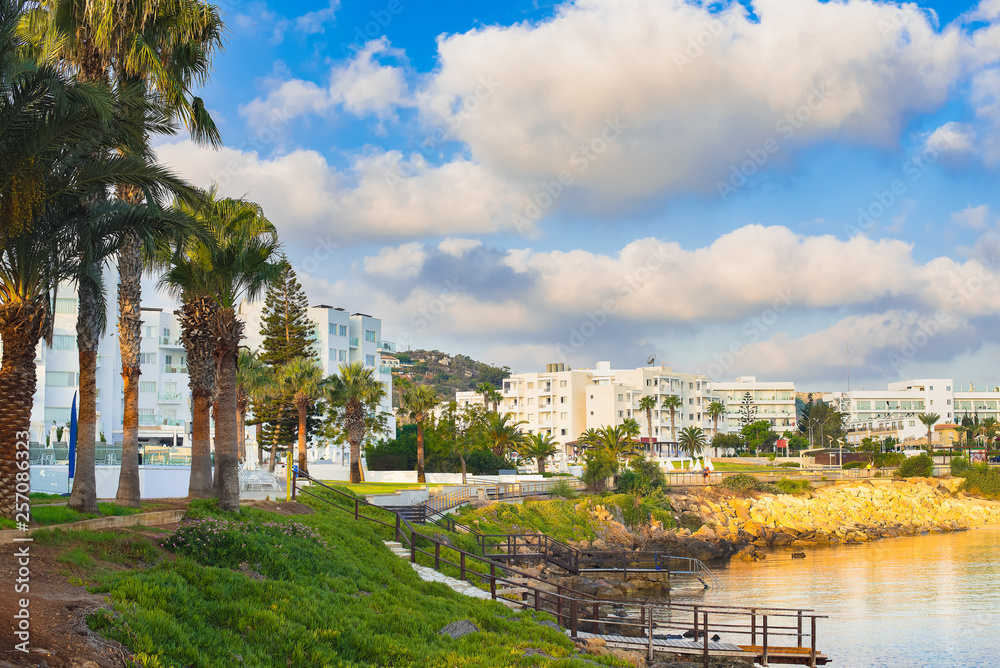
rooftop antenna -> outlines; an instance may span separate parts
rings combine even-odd
[[[847,391],[850,392],[850,377],[849,354],[849,344],[845,344],[846,355],[847,365]]]
[[[655,359],[655,354],[648,356],[647,363],[648,365],[652,365],[654,363]]]

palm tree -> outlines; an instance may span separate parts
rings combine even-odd
[[[532,434],[527,437],[518,449],[518,453],[523,457],[536,460],[539,474],[545,474],[545,460],[558,452],[558,445],[554,440],[550,434]]]
[[[989,446],[996,438],[1000,430],[1000,425],[995,417],[987,417],[981,422],[976,430],[977,435],[984,437],[984,448],[986,451],[988,460]]]
[[[925,413],[918,416],[918,419],[927,427],[927,449],[929,454],[933,454],[932,443],[932,429],[935,423],[940,419],[940,415],[936,413]]]
[[[495,392],[495,387],[487,381],[481,381],[476,387],[476,391],[483,396],[483,407],[488,410],[491,400],[491,393]]]
[[[307,428],[306,424],[310,403],[323,395],[326,382],[323,375],[323,369],[319,362],[312,358],[299,357],[294,359],[282,367],[280,372],[284,383],[293,394],[293,400],[298,412],[298,467],[301,472],[308,473],[306,444]]]
[[[215,6],[200,0],[178,0],[170,3],[159,0],[47,0],[25,15],[22,30],[29,36],[40,59],[62,66],[86,81],[112,81],[119,90],[134,89],[155,97],[157,109],[187,125],[196,142],[222,145],[218,130],[199,97],[192,95],[192,89],[207,82],[211,58],[222,45],[222,22]],[[143,245],[139,237],[130,237],[119,248],[118,326],[124,395],[122,460],[117,500],[124,505],[139,505],[138,451],[138,384],[140,375],[139,352],[141,337],[141,278],[143,267]],[[148,133],[174,132],[169,124],[149,122],[148,114],[140,111],[130,119],[144,128],[142,139],[148,150]],[[118,199],[135,204],[142,203],[146,193],[129,183],[117,183]]]
[[[359,361],[339,365],[339,380],[332,380],[327,392],[328,402],[332,410],[331,419],[341,423],[350,443],[350,482],[355,483],[361,482],[360,446],[370,425],[369,414],[377,411],[386,396],[385,386],[378,381],[373,368],[367,367]]]
[[[493,412],[498,412],[499,406],[503,399],[503,395],[498,391],[492,388],[488,394],[488,398],[493,408]]]
[[[591,448],[603,450],[610,454],[616,460],[623,457],[631,458],[641,454],[635,450],[635,442],[631,437],[627,428],[623,425],[609,425],[596,429],[589,429],[580,437],[579,441],[586,448]]]
[[[213,343],[212,353],[216,368],[218,408],[215,429],[216,465],[218,469],[216,493],[221,509],[234,511],[238,509],[236,374],[239,348],[243,337],[244,324],[236,314],[240,300],[254,301],[281,269],[276,259],[280,246],[275,229],[257,204],[243,200],[217,198],[214,190],[206,194],[204,201],[193,206],[183,202],[177,204],[178,209],[200,223],[210,237],[210,242],[193,237],[160,282],[175,294],[209,296],[219,305],[206,324]]]
[[[435,390],[431,386],[421,385],[407,391],[402,397],[402,407],[416,423],[417,431],[417,479],[420,484],[426,482],[424,467],[424,422],[427,412],[439,403],[439,398]]]
[[[722,402],[716,401],[712,401],[706,410],[706,412],[711,418],[713,422],[713,438],[718,435],[718,420],[727,413],[726,405]]]
[[[685,428],[681,431],[679,443],[681,449],[692,457],[694,457],[699,454],[705,449],[706,443],[706,438],[703,431],[700,427],[690,426]]]
[[[486,415],[484,425],[484,431],[487,442],[494,454],[501,458],[506,457],[507,449],[516,450],[526,437],[520,430],[521,425],[527,424],[527,420],[514,422],[514,415],[510,413],[498,414],[500,413],[491,412]]]
[[[127,143],[126,131],[133,127],[124,116],[126,105],[101,84],[70,81],[64,74],[21,57],[26,48],[16,29],[28,4],[17,0],[0,0],[0,257],[0,337],[3,343],[3,364],[0,370],[0,396],[5,397],[0,419],[0,514],[13,517],[17,468],[16,443],[27,439],[36,375],[34,360],[38,340],[51,331],[51,303],[48,299],[60,281],[81,277],[83,236],[99,240],[105,249],[120,245],[130,226],[153,219],[158,215],[147,207],[128,207],[99,202],[101,194],[116,183],[126,183],[158,197],[165,182],[178,182],[167,172],[130,153],[109,160],[108,149]],[[81,493],[90,485],[83,470]],[[85,231],[80,225],[97,225]]]
[[[237,430],[240,461],[245,461],[247,456],[246,449],[245,434],[247,413],[252,403],[271,382],[273,376],[272,369],[261,362],[257,355],[246,349],[241,349],[239,355],[237,366]],[[262,463],[262,447],[258,442],[258,464]]]
[[[650,452],[652,452],[653,436],[652,414],[652,410],[656,407],[657,403],[656,397],[652,395],[646,395],[641,397],[638,403],[638,407],[645,412],[647,427],[647,434],[650,445]]]
[[[680,397],[675,395],[669,395],[665,397],[661,406],[661,410],[669,410],[671,425],[671,440],[677,443],[677,435],[675,423],[675,416],[676,410],[682,407],[683,403]]]
[[[641,434],[641,428],[637,420],[633,418],[626,418],[621,425],[630,439],[633,439]]]

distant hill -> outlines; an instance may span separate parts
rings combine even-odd
[[[500,389],[503,381],[511,372],[508,366],[499,367],[475,360],[466,355],[452,355],[436,350],[418,350],[400,352],[395,355],[404,366],[394,373],[394,378],[403,382],[394,382],[394,405],[398,406],[399,387],[409,383],[430,385],[435,389],[443,401],[453,399],[456,391],[475,390],[477,385],[485,380]]]

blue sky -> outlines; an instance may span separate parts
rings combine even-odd
[[[221,125],[227,148],[217,151],[198,148],[182,137],[167,138],[158,146],[161,158],[196,183],[259,201],[279,228],[311,300],[382,316],[384,337],[407,345],[459,352],[526,372],[558,360],[579,368],[607,358],[617,367],[641,366],[648,356],[722,380],[742,375],[793,381],[806,390],[845,389],[845,347],[850,345],[852,386],[882,387],[886,382],[909,377],[954,377],[957,384],[1000,385],[1000,351],[994,335],[1000,310],[1000,188],[1000,1],[906,4],[785,0],[705,4],[667,0],[583,0],[575,2],[241,2],[221,3],[230,34],[203,95]]]

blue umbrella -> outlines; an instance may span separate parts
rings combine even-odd
[[[77,439],[77,410],[76,406],[77,398],[77,393],[74,393],[71,409],[70,421],[69,448],[69,473],[68,477],[70,482],[70,488],[75,475],[75,454]]]

